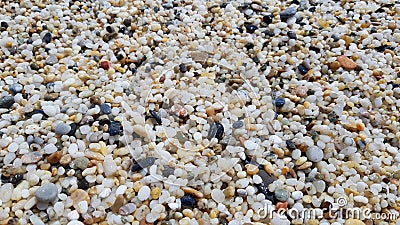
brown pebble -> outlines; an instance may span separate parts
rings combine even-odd
[[[340,63],[337,61],[335,61],[331,63],[330,62],[329,67],[333,72],[339,69],[340,67]]]
[[[288,205],[288,202],[278,202],[276,205],[276,210],[282,209],[286,209]]]
[[[337,56],[337,60],[340,64],[341,67],[347,70],[354,70],[356,68],[357,64],[352,60],[346,56],[342,55],[343,56]]]
[[[111,209],[113,213],[118,213],[120,208],[122,207],[124,203],[124,199],[123,195],[118,195],[116,198],[115,202],[114,203],[110,208]]]
[[[70,155],[68,153],[67,155],[63,155],[60,160],[61,161],[59,161],[62,166],[64,166],[68,165],[71,161],[72,159]]]
[[[101,61],[100,63],[100,67],[105,70],[109,70],[111,66],[111,62],[109,61]]]
[[[392,30],[395,30],[396,28],[396,23],[394,22],[389,22],[388,24],[388,28]]]
[[[59,162],[62,156],[62,152],[61,151],[57,151],[53,153],[47,158],[47,162],[51,164],[55,164]]]
[[[90,103],[97,105],[100,105],[101,104],[101,100],[99,96],[91,96],[90,99]]]

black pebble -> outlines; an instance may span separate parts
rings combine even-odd
[[[152,117],[153,118],[155,119],[157,123],[161,125],[162,123],[161,119],[157,112],[154,110],[149,110],[149,112]]]
[[[196,203],[196,201],[192,196],[188,195],[184,195],[181,199],[181,202],[182,206],[191,207],[193,207]]]
[[[110,122],[108,130],[108,132],[111,136],[116,135],[118,135],[120,132],[121,127],[121,123],[119,122],[113,121],[111,122]]]
[[[179,65],[179,69],[181,73],[183,73],[187,72],[187,68],[185,64],[183,63]]]
[[[5,96],[1,98],[0,101],[0,108],[7,108],[5,109],[12,108],[10,107],[14,104],[15,100],[14,102],[14,97],[12,96]]]
[[[16,174],[16,175],[12,177],[10,182],[14,185],[16,185],[20,183],[21,182],[23,178],[23,174]]]
[[[72,123],[68,125],[72,128],[71,129],[67,135],[72,136],[74,136],[77,129],[77,124],[76,123]]]
[[[257,26],[253,25],[247,25],[246,27],[246,31],[249,33],[253,33],[258,29]]]
[[[123,24],[125,24],[123,25],[127,27],[131,26],[131,20],[129,19],[124,19]]]
[[[33,70],[39,70],[39,68],[36,63],[35,64],[34,62],[30,64],[30,68]]]
[[[34,110],[34,111],[26,113],[25,116],[26,117],[30,118],[31,117],[35,114],[38,114],[39,113],[43,115],[43,118],[47,119],[46,118],[48,117],[47,114],[45,114],[43,110]]]
[[[215,123],[215,124],[217,128],[216,135],[215,133],[215,138],[218,138],[216,139],[221,140],[223,136],[224,132],[224,128],[222,124],[218,122]]]
[[[316,7],[314,6],[313,6],[309,8],[310,13],[311,12],[315,12],[316,11]]]
[[[120,54],[116,54],[118,55],[116,56],[118,60],[120,60],[124,59],[124,55],[123,55],[119,53]]]
[[[300,64],[298,67],[299,70],[301,74],[305,74],[309,71],[308,70],[304,65]]]
[[[52,39],[52,34],[49,32],[45,34],[42,40],[42,41],[46,43],[50,43]]]
[[[289,31],[288,30],[287,35],[290,39],[297,39],[296,33],[293,31]]]
[[[147,158],[140,160],[136,161],[136,163],[132,166],[131,170],[132,172],[136,172],[142,170],[142,169],[150,166],[154,164],[156,159],[155,157],[147,157]]]
[[[2,21],[0,25],[1,25],[1,28],[7,29],[9,26],[7,22],[3,21]]]
[[[114,30],[111,26],[107,26],[106,29],[107,32],[112,33],[114,32]]]
[[[79,180],[78,181],[78,187],[79,189],[83,189],[85,190],[89,188],[89,184],[87,180],[86,182],[86,179],[81,179]]]
[[[290,140],[286,140],[286,144],[288,149],[291,150],[295,150],[296,148],[295,144]]]
[[[263,16],[263,22],[267,24],[271,24],[273,21],[273,15],[269,14],[271,15],[267,15]]]
[[[246,45],[244,47],[248,50],[253,49],[254,48],[254,44],[250,42],[246,43]]]

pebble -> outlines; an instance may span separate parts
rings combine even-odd
[[[113,121],[111,122],[110,122],[108,130],[108,133],[113,136],[113,135],[117,135],[120,134],[121,127],[121,123],[119,122]]]
[[[57,63],[58,63],[58,59],[55,55],[51,55],[47,57],[45,61],[47,65],[53,65]]]
[[[274,103],[276,107],[280,107],[284,106],[285,102],[285,99],[283,98],[276,98],[274,102]]]
[[[23,90],[23,86],[22,85],[18,83],[15,83],[10,86],[10,90],[14,93],[19,93]]]
[[[79,157],[73,160],[74,169],[75,168],[80,168],[78,169],[84,170],[88,167],[89,161],[89,159],[85,157]]]
[[[58,195],[58,189],[56,185],[52,183],[48,183],[44,185],[43,185],[39,188],[36,190],[35,195],[36,199],[40,202],[52,202],[56,200]]]
[[[112,110],[110,105],[107,103],[102,103],[100,106],[101,112],[105,114],[111,114]]]
[[[124,216],[132,214],[136,209],[136,205],[132,203],[129,203],[123,206],[119,209],[119,214],[124,215]]]
[[[46,43],[50,43],[52,40],[52,34],[49,32],[47,32],[43,37],[42,41]]]
[[[285,189],[279,188],[275,190],[274,193],[275,198],[279,201],[284,202],[289,198],[289,192]]]
[[[43,157],[43,155],[41,153],[37,152],[29,152],[25,154],[21,157],[21,160],[24,165],[25,164],[30,164],[39,162]]]
[[[280,17],[282,21],[285,21],[289,19],[289,18],[294,16],[297,12],[295,8],[291,7],[287,8],[280,13]]]
[[[268,15],[263,16],[263,22],[267,24],[271,24],[273,21],[273,15],[270,14]]]
[[[15,101],[14,102],[14,97],[12,96],[5,96],[1,98],[0,101],[0,108],[4,108],[7,109],[11,108]]]
[[[346,56],[342,55],[343,56],[337,56],[337,61],[339,62],[340,66],[346,70],[354,70],[357,66],[357,64]]]
[[[105,70],[109,70],[111,67],[111,62],[107,61],[101,61],[100,64],[100,68],[104,69]]]
[[[225,200],[225,196],[223,191],[219,189],[213,189],[211,193],[211,195],[212,199],[216,201],[218,203],[220,203],[224,201]]]
[[[319,162],[323,159],[324,155],[323,151],[318,147],[316,146],[312,146],[308,148],[306,152],[307,158],[312,162]]]
[[[181,199],[181,202],[182,206],[191,207],[193,207],[196,203],[196,201],[192,196],[188,195],[184,195]]]
[[[232,125],[232,128],[237,129],[238,129],[244,126],[244,122],[240,120],[239,121],[235,121]]]
[[[50,154],[48,158],[47,156],[47,162],[51,164],[58,164],[56,163],[60,162],[60,160],[62,156],[62,152],[61,151],[57,151],[52,153],[51,152],[51,156]]]
[[[78,203],[82,202],[80,201],[86,201],[89,205],[90,203],[90,198],[87,192],[81,189],[76,189],[75,191],[71,193],[70,197],[73,202],[73,204],[74,208],[78,208]]]
[[[64,135],[69,133],[71,131],[71,127],[67,124],[63,122],[59,122],[61,123],[58,123],[54,130],[56,134],[60,135]]]
[[[223,136],[224,132],[224,128],[222,124],[218,122],[216,122],[212,124],[211,123],[210,128],[208,134],[208,139],[217,138],[219,140],[221,140]]]
[[[155,163],[156,159],[155,157],[147,157],[147,158],[136,161],[136,164],[134,161],[134,164],[131,169],[132,172],[136,172],[153,165]]]
[[[149,187],[148,186],[144,186],[141,188],[140,189],[137,196],[140,201],[143,201],[149,198],[150,196],[151,191]]]

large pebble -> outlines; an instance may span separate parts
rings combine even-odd
[[[60,122],[60,124],[59,122],[55,128],[55,133],[60,135],[64,135],[69,133],[71,129],[71,127],[65,123],[64,122]]]
[[[44,185],[37,189],[35,194],[36,198],[39,202],[52,202],[57,199],[58,191],[58,189],[56,185],[52,183],[48,183]]]
[[[4,108],[6,109],[11,108],[11,107],[14,103],[14,97],[12,96],[5,96],[1,98],[0,101],[0,108]]]
[[[5,183],[7,184],[2,184],[0,188],[0,199],[3,203],[7,202],[11,199],[13,191],[13,185],[10,183]]]
[[[218,189],[213,189],[211,193],[211,195],[212,199],[216,201],[218,203],[220,203],[224,201],[225,200],[225,196],[222,190]]]
[[[149,187],[147,186],[143,186],[139,191],[137,196],[140,201],[143,201],[149,198],[150,196],[151,191]]]
[[[341,67],[347,70],[354,70],[357,66],[357,64],[352,60],[347,57],[348,56],[343,55],[341,56],[337,56],[337,60],[340,64]]]
[[[308,159],[313,162],[319,162],[323,159],[324,155],[323,150],[316,146],[312,146],[308,148],[306,154]]]
[[[27,164],[36,163],[42,159],[42,154],[38,152],[29,152],[25,154],[21,157],[21,159],[22,163]]]

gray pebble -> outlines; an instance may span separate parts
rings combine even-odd
[[[14,93],[18,93],[22,91],[23,87],[22,85],[18,83],[15,83],[10,86],[10,90]]]
[[[56,200],[58,195],[58,189],[56,185],[52,183],[47,183],[49,184],[46,184],[37,189],[35,195],[38,201],[41,202],[52,202]]]
[[[280,188],[276,189],[274,193],[275,197],[278,201],[284,202],[288,199],[289,195],[289,192],[285,189]]]
[[[56,56],[55,55],[51,55],[47,57],[46,60],[46,64],[49,65],[53,65],[59,62],[58,61],[58,60]]]
[[[281,20],[285,21],[296,14],[296,9],[292,7],[290,7],[286,9],[280,13],[280,16]]]
[[[236,129],[243,127],[244,123],[242,120],[241,120],[234,122],[232,125],[233,128]]]
[[[69,133],[71,129],[71,127],[65,123],[64,122],[60,122],[55,128],[55,133],[60,135],[64,135]]]
[[[78,157],[80,158],[76,158],[73,162],[74,164],[74,168],[78,168],[82,170],[84,170],[88,167],[89,161],[89,159],[85,157]]]

